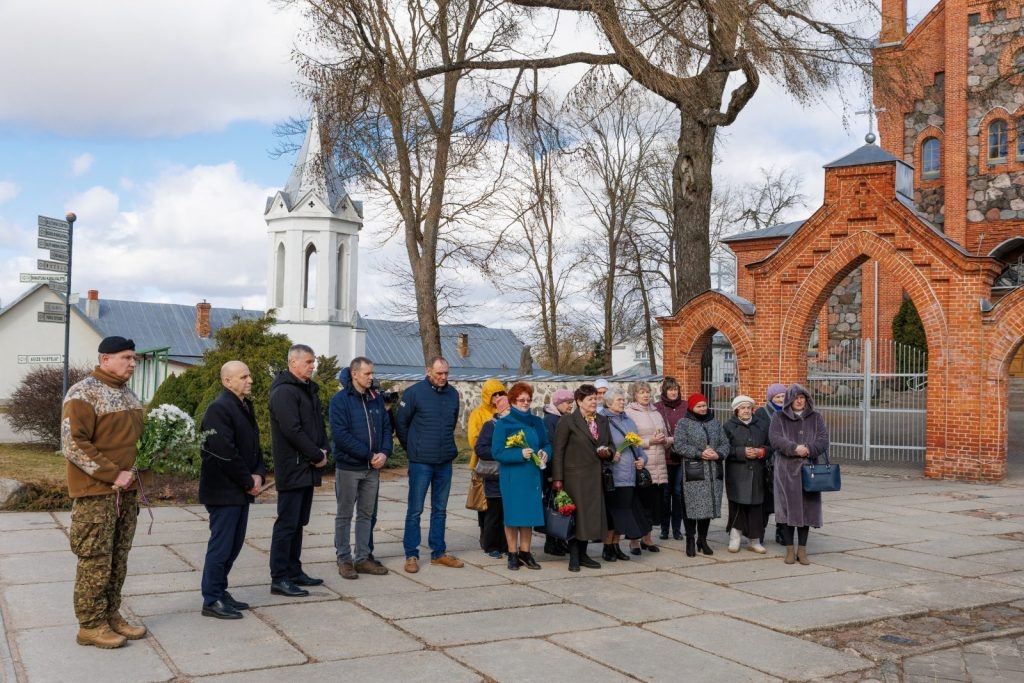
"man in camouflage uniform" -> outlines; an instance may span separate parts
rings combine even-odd
[[[130,625],[120,613],[121,590],[126,575],[128,554],[132,545],[138,513],[138,494],[134,466],[137,455],[136,444],[143,431],[143,413],[140,401],[127,384],[135,369],[136,361],[134,341],[118,336],[104,338],[99,347],[99,363],[90,375],[70,388],[64,400],[62,416],[62,450],[66,458],[69,495],[73,498],[70,538],[71,548],[78,560],[74,592],[74,607],[80,626],[76,641],[80,644],[108,648],[122,647],[128,639],[142,639],[146,633],[145,627]]]

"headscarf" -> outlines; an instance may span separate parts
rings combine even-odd
[[[681,389],[678,382],[674,377],[666,376],[662,382],[660,400],[663,405],[673,410],[679,407],[683,401],[681,393]],[[677,391],[677,396],[675,400],[667,398],[667,389],[675,388]]]
[[[562,413],[558,409],[559,404],[566,401],[573,402],[573,391],[564,388],[555,390],[551,395],[549,403],[545,404],[544,412],[550,414],[561,417]]]
[[[767,391],[766,402],[771,403],[773,397],[780,393],[785,394],[787,390],[787,385],[779,383],[774,383],[768,386]]]

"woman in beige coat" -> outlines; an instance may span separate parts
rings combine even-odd
[[[626,414],[636,424],[638,436],[642,439],[641,447],[647,455],[646,466],[651,475],[653,484],[649,487],[637,489],[636,493],[646,512],[652,526],[661,522],[664,491],[668,481],[666,454],[672,443],[672,436],[669,434],[663,417],[653,404],[650,386],[645,382],[633,382],[629,389],[629,402],[625,410]],[[640,555],[642,548],[651,552],[659,552],[659,547],[652,541],[651,528],[647,528],[644,537],[639,541],[631,541],[630,546],[632,555]]]

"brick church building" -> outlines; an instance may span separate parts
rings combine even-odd
[[[998,480],[1006,475],[1009,376],[1024,371],[1020,350],[1024,339],[1024,199],[1024,28],[1021,4],[987,0],[942,0],[908,33],[906,0],[882,0],[882,25],[874,57],[875,98],[880,138],[825,166],[824,203],[808,219],[735,236],[725,240],[738,259],[736,296],[710,290],[686,303],[676,314],[659,320],[664,330],[664,372],[679,377],[685,386],[700,386],[700,358],[716,329],[727,336],[735,351],[740,391],[760,397],[769,382],[807,381],[809,346],[827,350],[838,338],[891,339],[891,321],[905,297],[914,301],[928,340],[928,377],[924,472],[929,477]]]

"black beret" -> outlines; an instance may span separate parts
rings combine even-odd
[[[118,336],[110,336],[103,339],[99,345],[98,352],[104,354],[113,354],[128,350],[135,350],[135,344],[133,340]]]

